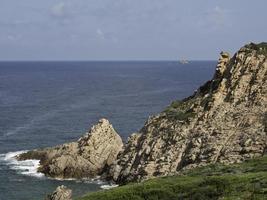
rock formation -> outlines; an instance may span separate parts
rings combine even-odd
[[[111,168],[109,172],[109,178],[118,183],[123,183],[131,181],[137,181],[157,176],[164,176],[174,174],[181,170],[218,162],[227,164],[241,162],[247,159],[261,156],[267,151],[267,137],[266,133],[267,125],[267,63],[266,59],[267,55],[267,43],[251,44],[242,47],[231,59],[228,53],[222,52],[213,79],[204,84],[194,95],[181,101],[174,102],[163,112],[149,119],[139,133],[132,135],[125,146],[124,151],[120,153],[117,160]]]
[[[96,125],[83,137],[76,142],[70,143],[47,149],[31,151],[18,157],[18,159],[41,159],[41,166],[39,171],[53,177],[68,178],[75,178],[92,177],[99,175],[120,184],[132,181],[138,181],[157,176],[165,176],[175,174],[182,170],[218,162],[227,164],[236,163],[265,154],[267,150],[267,62],[267,43],[251,44],[242,47],[231,59],[228,53],[222,52],[213,78],[202,86],[191,96],[183,100],[174,102],[161,113],[148,119],[143,128],[137,133],[131,135],[124,147],[121,139],[107,120],[102,120]]]
[[[72,191],[65,186],[62,185],[62,186],[57,187],[55,191],[50,195],[47,196],[45,200],[72,200]]]
[[[102,173],[105,168],[110,166],[114,161],[119,153],[122,149],[123,145],[122,141],[120,137],[116,132],[107,119],[101,119],[96,125],[92,127],[88,133],[82,137],[76,142],[69,143],[57,146],[52,148],[48,148],[39,150],[30,151],[19,156],[18,159],[22,160],[31,159],[40,159],[41,168],[39,168],[39,172],[41,172],[51,177],[64,178],[77,178],[94,177]]]

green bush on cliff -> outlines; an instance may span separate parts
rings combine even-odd
[[[205,200],[222,199],[226,200],[247,199],[263,200],[267,198],[267,156],[252,160],[243,163],[228,166],[217,164],[199,168],[183,172],[180,176],[175,176],[151,179],[142,183],[131,184],[108,190],[91,193],[77,200],[188,200]]]
[[[256,43],[251,43],[245,46],[246,47],[250,49],[256,50],[258,54],[260,54],[267,55],[267,43],[265,42],[261,42],[263,43],[254,44]]]
[[[171,105],[166,108],[165,111],[164,111],[167,117],[173,119],[182,121],[186,121],[190,118],[194,117],[195,115],[195,114],[191,108],[192,103],[189,99],[188,101],[175,101],[171,103]]]

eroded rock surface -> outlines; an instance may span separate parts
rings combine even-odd
[[[215,74],[212,79],[199,88],[195,94],[183,100],[174,102],[163,112],[149,119],[140,131],[130,136],[123,148],[122,140],[107,120],[100,120],[85,136],[74,142],[47,149],[31,151],[25,154],[20,155],[18,159],[41,159],[40,171],[51,177],[70,178],[77,178],[92,177],[99,175],[120,184],[132,181],[137,181],[158,176],[165,176],[175,174],[182,170],[217,162],[227,164],[241,162],[251,158],[262,156],[267,150],[267,62],[267,43],[256,44],[252,43],[243,47],[232,57],[226,52],[222,52],[219,59]]]
[[[267,55],[267,43],[251,44],[242,47],[231,59],[228,53],[222,51],[213,79],[202,86],[198,90],[194,95],[181,101],[174,102],[162,113],[149,119],[139,133],[132,135],[129,139],[123,152],[119,154],[118,159],[111,168],[109,172],[109,178],[118,183],[123,183],[131,181],[137,181],[157,176],[164,176],[174,174],[181,170],[218,162],[228,164],[241,162],[247,159],[261,156],[266,152],[267,146],[267,137],[266,133],[267,125],[267,63],[266,59]]]
[[[109,122],[109,121],[105,119],[101,119],[98,123],[91,128],[88,133],[87,133],[76,142],[69,143],[61,145],[55,147],[38,150],[31,151],[20,155],[18,159],[24,160],[27,159],[40,159],[41,166],[39,169],[39,171],[51,177],[64,178],[87,178],[94,177],[102,173],[104,169],[109,167],[116,158],[118,154],[122,149],[123,145],[122,141],[120,137]]]
[[[65,186],[62,185],[62,186],[57,187],[55,191],[51,194],[47,196],[45,200],[72,200],[72,191]]]

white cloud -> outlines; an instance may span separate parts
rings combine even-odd
[[[51,7],[51,14],[56,17],[65,17],[67,14],[66,8],[66,4],[63,2],[59,2],[61,3],[55,4],[55,5]]]
[[[219,6],[215,6],[212,10],[209,11],[204,13],[198,20],[198,25],[201,27],[215,30],[223,28],[230,25],[230,21],[226,19],[228,19],[228,17],[229,11],[224,9]]]
[[[211,19],[214,23],[215,25],[220,26],[224,26],[226,23],[226,10],[224,10],[218,6],[216,6],[210,14]]]
[[[105,35],[103,31],[101,29],[97,29],[96,32],[97,36],[102,39],[105,39]]]
[[[15,35],[9,34],[11,35],[7,35],[7,39],[10,41],[18,41],[16,40],[20,39],[21,36],[19,35]]]

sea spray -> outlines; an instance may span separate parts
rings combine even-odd
[[[6,165],[8,165],[10,169],[17,171],[19,174],[31,176],[40,178],[44,177],[44,174],[38,172],[38,169],[40,165],[40,160],[36,160],[30,159],[32,160],[18,161],[15,157],[23,153],[28,152],[26,151],[17,151],[15,152],[11,152],[4,154],[0,154],[0,160],[6,163]]]

